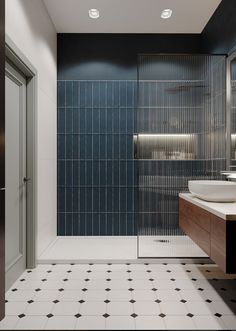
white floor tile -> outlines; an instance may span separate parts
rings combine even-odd
[[[24,313],[29,304],[26,302],[7,302],[5,306],[6,311],[6,315],[18,315]]]
[[[38,292],[37,291],[33,299],[35,302],[38,301],[40,302],[45,301],[51,301],[51,302],[57,299],[59,295],[60,292],[57,290],[42,290]]]
[[[15,328],[17,330],[35,330],[37,327],[37,330],[43,330],[47,322],[47,317],[43,316],[26,316],[23,318],[19,319],[19,320]]]
[[[75,301],[73,302],[60,302],[55,304],[52,310],[52,314],[55,315],[59,316],[62,315],[69,315],[73,316],[79,313],[80,311],[80,303],[79,303]]]
[[[45,316],[50,313],[54,305],[53,303],[49,302],[34,302],[30,304],[29,304],[26,310],[25,311],[25,315],[26,315]]]
[[[207,330],[220,330],[225,328],[223,323],[220,318],[213,316],[209,316],[209,315],[207,316],[194,316],[193,319],[194,322],[197,328],[197,329],[202,330],[200,329]]]
[[[180,294],[182,299],[189,301],[204,301],[205,299],[205,297],[203,293],[204,292],[206,291],[190,290],[184,290],[186,289],[179,291],[179,295]]]
[[[20,290],[34,290],[38,288],[41,288],[43,283],[41,280],[29,280],[25,281],[20,281],[16,282],[13,286],[13,288],[17,288],[18,290],[22,289]]]
[[[110,315],[114,315],[127,316],[125,315],[129,316],[134,313],[133,307],[132,303],[128,302],[110,302],[107,306],[107,313]]]
[[[125,290],[112,290],[108,292],[107,293],[107,299],[111,301],[128,301],[132,299],[132,295],[131,291]]]
[[[65,286],[64,285],[64,284],[62,280],[54,280],[50,279],[52,280],[48,280],[42,283],[41,287],[38,287],[44,290],[57,290]]]
[[[106,304],[102,302],[96,302],[92,301],[90,302],[86,302],[82,304],[81,303],[80,314],[83,315],[99,315],[101,316],[106,313]]]
[[[58,298],[59,301],[77,301],[82,300],[83,296],[84,296],[84,292],[80,290],[65,290],[60,292],[57,293],[59,293]]]
[[[195,315],[214,315],[216,312],[212,303],[209,303],[201,301],[188,301],[190,302],[186,302],[185,304],[189,312]]]
[[[137,289],[150,289],[150,290],[155,287],[155,285],[153,281],[149,281],[148,279],[134,279],[134,280],[129,282],[130,283],[130,287],[136,290]],[[132,276],[131,275],[131,279],[133,279]]]
[[[111,330],[131,330],[135,329],[135,320],[133,317],[125,316],[111,316],[106,319],[106,329]]]
[[[158,299],[168,301],[177,301],[181,300],[180,291],[166,290],[161,290],[163,289],[159,290],[155,292],[158,298]]]
[[[90,289],[84,293],[83,298],[86,302],[89,301],[105,301],[107,299],[108,293],[107,291],[103,290],[90,290]]]
[[[132,287],[130,283],[127,279],[115,279],[109,282],[109,288],[114,290],[115,288],[115,290],[128,289]]]
[[[17,323],[19,319],[17,316],[5,316],[5,317],[0,323],[0,330],[13,330]]]
[[[79,318],[78,318],[75,329],[80,330],[105,330],[106,326],[106,319],[102,316],[83,316]]]
[[[160,303],[160,307],[161,313],[163,313],[166,315],[187,315],[188,312],[187,308],[184,303],[178,302],[178,303],[174,301],[165,301]]]
[[[164,320],[167,330],[186,330],[196,329],[196,327],[192,319],[192,318],[184,316],[166,316],[164,319]]]
[[[223,301],[216,301],[212,302],[212,305],[217,313],[219,313],[223,315],[225,314],[226,315],[232,315],[236,312],[231,309],[229,304],[228,304]]]
[[[11,301],[27,301],[33,299],[35,297],[36,293],[34,290],[20,290],[13,292],[11,291],[7,292],[6,296],[6,300]]]
[[[236,315],[226,315],[221,317],[221,321],[224,323],[225,327],[229,330],[235,330],[236,328]]]
[[[139,301],[155,301],[157,298],[156,292],[155,291],[147,290],[134,290],[136,291],[132,291],[132,296],[134,300]]]
[[[136,329],[141,330],[163,330],[165,329],[165,325],[163,320],[161,317],[157,316],[139,316],[135,318]]]
[[[54,316],[50,318],[49,318],[46,324],[46,325],[45,329],[48,330],[52,329],[53,330],[73,330],[75,327],[77,320],[74,316]]]
[[[109,286],[108,282],[104,279],[92,279],[92,280],[85,282],[84,287],[90,290],[90,289],[93,290],[104,290],[109,287]],[[109,278],[108,276],[107,278]]]
[[[134,313],[138,315],[142,315],[146,316],[151,315],[156,315],[160,314],[160,309],[159,304],[155,302],[146,301],[138,301],[140,302],[136,302],[133,304],[134,308]]]
[[[84,288],[86,288],[86,282],[82,279],[76,279],[78,280],[73,279],[62,283],[61,286],[61,288],[69,290],[80,290]]]

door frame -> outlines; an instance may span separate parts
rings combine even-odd
[[[38,80],[38,75],[37,70],[11,39],[10,37],[6,35],[5,42],[5,46],[6,60],[16,68],[23,73],[26,78],[26,107],[27,111],[26,128],[26,160],[27,176],[30,180],[27,185],[27,195],[26,218],[26,268],[32,269],[36,267],[36,249],[37,217],[37,162],[38,158],[37,147],[37,102]]]

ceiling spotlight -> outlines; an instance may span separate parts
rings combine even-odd
[[[161,18],[166,19],[170,18],[172,14],[172,10],[170,9],[164,9],[161,14]]]
[[[89,17],[93,19],[95,19],[99,18],[99,10],[97,9],[90,9],[89,12]]]

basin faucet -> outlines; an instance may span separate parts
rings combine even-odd
[[[219,172],[221,173],[221,175],[225,175],[227,179],[232,181],[236,181],[236,165],[230,165],[229,168],[235,168],[235,170],[228,170]]]

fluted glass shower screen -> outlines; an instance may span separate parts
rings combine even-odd
[[[188,180],[195,179],[219,179],[221,170],[225,168],[226,156],[226,144],[225,137],[226,131],[225,108],[225,56],[193,55],[140,55],[138,69],[138,104],[137,117],[136,156],[138,160],[139,178],[139,191],[138,248],[138,257],[201,257],[206,255],[181,231],[179,226],[178,207],[178,193],[188,191]]]

